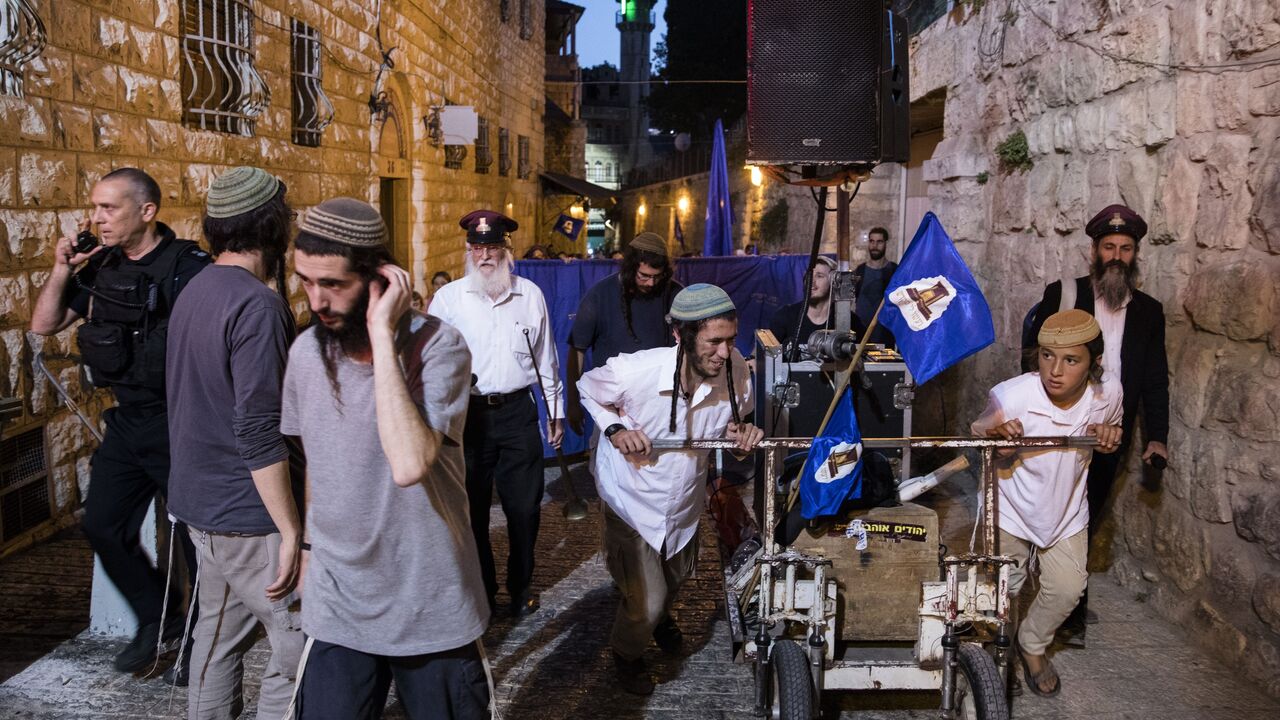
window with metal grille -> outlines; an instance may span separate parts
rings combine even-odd
[[[52,518],[52,512],[45,433],[42,426],[0,440],[0,542],[7,543]]]
[[[533,30],[531,0],[520,0],[520,39],[527,40],[533,37]]]
[[[475,144],[475,172],[479,174],[487,174],[492,164],[492,155],[489,142],[489,130],[487,118],[479,117],[477,121],[477,136]]]
[[[508,176],[511,168],[509,129],[500,127],[498,131],[498,174],[504,177]]]
[[[254,134],[256,120],[270,103],[271,91],[253,64],[253,13],[249,0],[185,0],[182,4],[182,24],[184,123],[195,128],[250,136]]]
[[[292,117],[293,143],[310,147],[319,147],[323,130],[333,121],[334,107],[323,91],[321,77],[321,44],[319,32],[316,28],[296,19],[291,19],[292,92],[293,98]]]
[[[528,179],[531,173],[530,154],[530,141],[528,137],[522,136],[518,136],[517,151],[518,149],[517,176],[520,179]]]
[[[448,169],[461,169],[467,153],[466,145],[444,145],[445,161],[444,165]]]
[[[0,5],[0,94],[23,97],[23,85],[24,71],[27,64],[41,54],[47,43],[47,33],[43,22],[32,5],[26,0],[4,0]]]

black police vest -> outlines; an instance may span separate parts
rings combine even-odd
[[[82,357],[95,386],[129,385],[163,391],[165,386],[165,351],[168,321],[173,299],[176,266],[182,254],[198,247],[195,242],[169,238],[162,241],[158,256],[148,265],[126,265],[122,262],[123,252],[113,249],[97,270],[91,286],[82,286],[91,296],[87,320],[79,328],[77,338]]]

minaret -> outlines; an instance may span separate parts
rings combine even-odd
[[[627,146],[624,157],[623,177],[632,168],[646,164],[652,158],[648,135],[649,121],[646,102],[649,94],[650,64],[650,35],[654,28],[653,11],[654,0],[618,0],[621,9],[616,14],[616,26],[620,32],[620,61],[619,78],[628,101],[629,114],[626,126],[626,140]]]

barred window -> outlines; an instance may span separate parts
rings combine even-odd
[[[528,179],[531,173],[530,156],[530,138],[523,136],[518,136],[518,141],[517,145],[518,153],[517,176],[520,179]]]
[[[444,164],[447,169],[461,169],[462,165],[467,153],[466,145],[444,145],[445,160]]]
[[[489,130],[487,118],[479,117],[477,121],[477,136],[475,144],[475,172],[479,174],[487,174],[492,163],[492,155],[489,143]]]
[[[41,54],[47,43],[47,31],[41,19],[28,0],[6,0],[0,6],[0,94],[23,97],[24,70],[27,64]]]
[[[509,129],[500,127],[498,131],[498,140],[499,144],[498,153],[498,174],[504,177],[508,176],[511,168]]]
[[[520,0],[520,39],[527,40],[533,37],[533,30],[531,0]]]
[[[249,0],[184,0],[182,6],[184,123],[196,128],[250,136],[254,134],[256,120],[271,102],[270,89],[253,65],[253,14]]]
[[[321,44],[318,29],[296,19],[291,19],[292,67],[292,88],[293,100],[292,117],[293,139],[294,144],[318,148],[323,130],[333,121],[334,107],[323,91],[321,80]]]

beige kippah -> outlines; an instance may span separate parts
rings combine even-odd
[[[1063,348],[1082,345],[1091,341],[1101,334],[1100,326],[1094,316],[1084,310],[1073,309],[1052,314],[1044,323],[1037,337],[1039,346],[1050,348]]]
[[[668,256],[666,241],[662,237],[655,233],[646,231],[637,235],[630,241],[629,246],[638,250],[650,252],[664,257]]]

